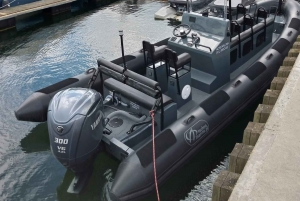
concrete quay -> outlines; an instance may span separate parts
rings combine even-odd
[[[300,125],[296,125],[300,119],[298,103],[300,99],[300,57],[298,56],[300,51],[300,35],[297,39],[287,56],[283,61],[282,65],[279,69],[277,75],[271,83],[270,87],[264,95],[262,104],[259,104],[254,114],[253,122],[249,122],[243,134],[243,139],[242,143],[237,143],[230,154],[228,171],[221,171],[213,186],[212,201],[233,201],[264,200],[268,201],[279,200],[300,200],[300,193],[298,192],[300,187],[300,174],[298,170],[300,163],[298,153],[300,150],[300,140],[297,131],[300,131]]]
[[[298,56],[293,67],[290,70],[289,75],[267,120],[262,131],[238,180],[232,191],[229,201],[246,201],[250,200],[269,201],[285,201],[300,200],[300,144],[300,70],[300,57]]]

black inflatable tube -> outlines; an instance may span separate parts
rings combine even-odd
[[[47,120],[47,112],[49,103],[52,98],[58,91],[69,88],[74,87],[88,87],[88,83],[91,77],[95,70],[90,69],[85,72],[72,78],[69,78],[55,84],[39,90],[35,92],[24,101],[15,112],[15,115],[18,120],[23,121],[39,122],[43,122]],[[92,87],[94,89],[101,93],[100,82],[100,78],[98,77]],[[67,81],[71,79],[74,81]]]

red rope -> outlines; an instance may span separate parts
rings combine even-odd
[[[153,148],[153,161],[154,175],[155,185],[157,197],[158,201],[160,201],[160,198],[158,189],[158,185],[156,173],[156,164],[155,149],[155,126],[154,117],[155,113],[154,110],[151,110],[150,113],[152,120],[152,138],[153,144],[152,142]]]

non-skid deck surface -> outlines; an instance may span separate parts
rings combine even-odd
[[[7,8],[0,10],[0,20],[3,20],[15,17],[21,15],[44,9],[61,5],[69,3],[76,1],[77,0],[42,0],[40,1],[39,1],[31,3],[13,7]]]

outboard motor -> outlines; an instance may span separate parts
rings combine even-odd
[[[103,102],[101,94],[92,89],[80,88],[72,88],[58,92],[50,102],[48,109],[47,121],[51,147],[52,152],[57,160],[67,168],[75,172],[75,177],[69,188],[68,192],[78,193],[85,184],[77,184],[82,183],[81,180],[86,180],[82,182],[84,183],[87,179],[84,172],[92,172],[86,168],[88,168],[93,160],[95,153],[97,153],[100,147],[100,143],[102,138],[104,125]]]

